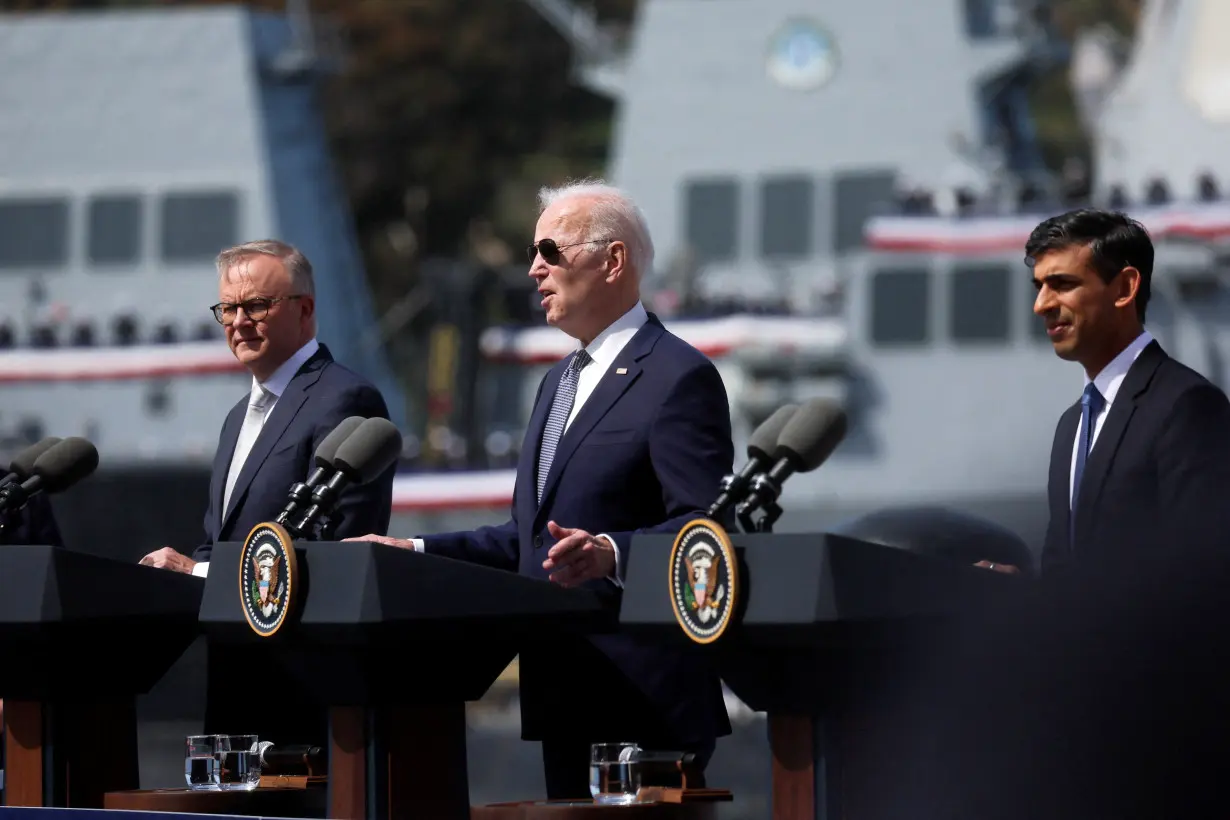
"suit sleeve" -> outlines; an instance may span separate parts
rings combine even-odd
[[[366,485],[350,486],[343,490],[330,519],[332,530],[330,537],[334,540],[370,534],[387,534],[391,516],[393,484],[397,468],[395,463],[379,477]],[[367,418],[389,418],[387,406],[380,392],[369,384],[359,384],[340,392],[324,414],[316,422],[312,436],[311,449],[313,453],[325,437],[344,419],[351,416],[361,416]]]
[[[481,527],[475,530],[443,533],[423,537],[425,551],[443,556],[513,571],[518,569],[520,553],[519,526],[516,511],[516,498],[522,476],[518,476],[518,481],[514,488],[510,519],[500,525]],[[532,406],[536,408],[551,370],[541,380]],[[536,451],[537,447],[529,441],[528,437],[523,443],[522,451]]]
[[[730,409],[725,387],[715,366],[707,361],[688,372],[678,381],[659,411],[650,431],[650,458],[661,489],[666,519],[660,524],[628,532],[604,533],[614,539],[625,567],[630,550],[632,536],[637,533],[676,532],[689,521],[703,517],[720,491],[721,479],[732,470],[734,454]]]
[[[1185,392],[1177,399],[1156,443],[1156,462],[1158,467],[1159,507],[1175,537],[1174,543],[1188,549],[1222,551],[1230,544],[1230,506],[1224,497],[1230,484],[1230,402],[1221,390],[1211,385],[1202,385]]]

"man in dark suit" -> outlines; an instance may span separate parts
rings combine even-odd
[[[211,308],[235,356],[253,374],[249,395],[237,403],[224,422],[214,462],[204,525],[205,541],[188,557],[167,546],[145,556],[140,563],[205,576],[214,542],[243,540],[254,525],[274,519],[285,505],[290,485],[308,479],[316,446],[339,422],[350,416],[388,418],[387,407],[376,386],[334,361],[326,347],[317,341],[312,267],[298,250],[282,242],[267,240],[244,244],[222,252],[216,261],[220,279],[220,301]],[[330,524],[333,538],[388,530],[394,467],[384,475],[367,485],[350,487],[342,493]],[[245,675],[229,662],[243,653],[212,653],[210,667],[212,705],[226,694],[226,674]],[[288,716],[295,708],[282,699],[277,712]],[[269,739],[282,743],[309,739],[274,735]],[[234,686],[230,687],[237,698],[248,694],[244,688]]]
[[[1038,224],[1025,246],[1037,293],[1034,311],[1043,318],[1057,355],[1082,365],[1086,381],[1083,396],[1062,414],[1055,433],[1048,482],[1050,517],[1041,560],[1042,581],[1032,602],[981,635],[986,647],[964,643],[961,657],[992,657],[996,647],[1024,647],[972,672],[962,713],[973,716],[983,743],[969,743],[967,761],[986,768],[970,777],[982,784],[993,782],[1005,806],[1026,795],[1033,805],[1018,816],[1127,817],[1184,816],[1189,807],[1216,805],[1221,759],[1207,754],[1230,730],[1226,694],[1230,689],[1230,656],[1224,636],[1230,621],[1224,602],[1230,566],[1230,404],[1222,390],[1168,355],[1144,327],[1155,251],[1143,226],[1121,214],[1088,209],[1063,214]]]
[[[634,533],[678,531],[688,520],[701,516],[719,492],[721,478],[732,469],[733,449],[728,401],[719,373],[705,356],[666,330],[639,302],[639,276],[652,265],[652,242],[639,209],[620,191],[595,183],[543,191],[535,241],[527,251],[548,322],[579,341],[582,348],[553,367],[540,384],[521,453],[510,520],[501,525],[407,540],[366,536],[373,540],[498,567],[569,586],[586,585],[616,604]],[[589,743],[630,740],[651,748],[693,751],[703,766],[713,751],[716,737],[731,732],[718,677],[694,654],[616,634],[573,639],[554,637],[520,653],[522,736],[542,743],[548,797],[589,799],[587,772]]]
[[[1169,357],[1144,327],[1155,251],[1143,226],[1121,214],[1081,209],[1042,222],[1033,232],[1025,248],[1038,294],[1033,310],[1046,321],[1048,334],[1059,357],[1080,363],[1085,373],[1085,393],[1060,417],[1053,445],[1048,485],[1050,516],[1042,557],[1042,572],[1048,575],[1070,565],[1108,566],[1137,560],[1143,552],[1218,549],[1230,544],[1230,506],[1223,503],[1230,488],[1230,404],[1222,391],[1199,374]]]

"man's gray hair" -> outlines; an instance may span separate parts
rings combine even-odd
[[[564,199],[583,198],[592,199],[593,203],[587,212],[586,239],[621,240],[627,246],[631,263],[637,275],[646,276],[651,272],[654,259],[654,247],[645,218],[641,210],[627,193],[598,179],[584,179],[570,182],[558,187],[543,187],[538,194],[540,214],[553,204]]]
[[[282,261],[291,279],[293,293],[314,296],[314,278],[311,264],[304,254],[294,247],[279,240],[266,239],[244,243],[224,250],[216,258],[216,265],[219,276],[223,276],[229,268],[246,258],[257,255],[272,256]]]

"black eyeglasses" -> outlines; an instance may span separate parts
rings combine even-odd
[[[259,297],[246,300],[240,303],[217,303],[210,308],[215,318],[220,324],[227,325],[234,323],[239,308],[243,309],[245,315],[254,322],[264,320],[272,306],[280,302],[302,298],[302,295],[291,295],[282,297],[271,298]]]
[[[554,239],[546,238],[526,247],[528,261],[532,264],[539,253],[548,264],[558,264],[560,257],[560,251],[567,248],[590,244],[607,242],[612,240],[601,239],[591,240],[563,245],[558,245]]]

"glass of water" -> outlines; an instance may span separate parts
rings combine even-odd
[[[190,790],[215,790],[219,789],[217,771],[217,735],[186,736],[185,769],[185,779]]]
[[[590,790],[596,804],[615,805],[636,803],[641,785],[641,774],[639,760],[642,751],[635,743],[601,743],[591,745]]]
[[[218,788],[222,790],[253,790],[258,786],[261,774],[261,767],[258,749],[258,737],[254,735],[220,735],[218,739],[217,755],[217,776]]]

